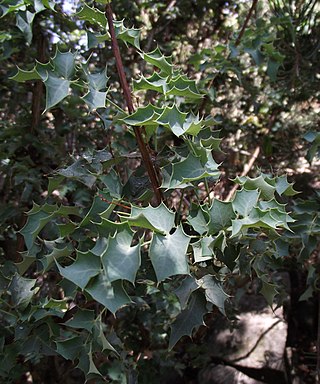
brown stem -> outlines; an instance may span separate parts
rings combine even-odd
[[[252,14],[254,10],[255,9],[258,2],[258,0],[253,0],[252,3],[251,7],[246,17],[245,21],[239,34],[236,40],[235,45],[238,46],[246,29]]]
[[[125,74],[118,43],[116,37],[113,23],[113,19],[111,5],[107,3],[105,13],[108,21],[109,31],[111,38],[111,43],[113,52],[116,62],[117,71],[119,76],[120,82],[124,95],[128,109],[130,114],[134,112],[134,109],[131,95],[131,91],[128,84]],[[160,189],[160,185],[155,168],[152,162],[151,157],[146,144],[143,139],[141,132],[140,127],[134,127],[134,132],[141,155],[151,182],[152,187],[154,191],[157,202],[159,204],[163,201],[163,197],[162,193]]]

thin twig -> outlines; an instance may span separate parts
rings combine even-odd
[[[134,108],[131,93],[131,91],[126,78],[118,44],[115,33],[113,21],[113,15],[111,5],[107,4],[105,9],[105,13],[108,21],[109,31],[111,38],[111,42],[112,48],[116,63],[117,70],[119,77],[120,82],[124,95],[128,109],[128,110],[131,115],[134,111]],[[140,127],[134,127],[134,132],[140,152],[150,180],[152,187],[154,191],[157,202],[159,204],[164,200],[163,195],[160,189],[160,185],[155,168],[152,162],[151,157],[146,144],[143,139],[141,132]]]
[[[258,156],[260,152],[260,146],[257,146],[254,151],[250,160],[244,167],[243,171],[240,176],[241,177],[246,176],[252,167]],[[226,202],[230,201],[239,186],[239,184],[235,184],[229,193],[225,200]]]
[[[238,46],[241,40],[246,29],[252,14],[254,10],[255,9],[258,2],[258,0],[253,0],[252,3],[251,7],[247,15],[243,25],[239,34],[236,40],[235,45],[236,46]]]

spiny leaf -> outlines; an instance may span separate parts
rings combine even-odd
[[[134,80],[133,84],[133,88],[135,91],[142,90],[151,90],[159,92],[165,94],[167,89],[167,85],[168,77],[164,77],[160,76],[158,72],[154,72],[150,77],[146,78],[142,75],[139,79],[140,80]]]
[[[114,25],[116,36],[117,38],[125,42],[130,44],[140,50],[140,29],[130,28],[125,28],[123,20],[119,21],[114,20]]]
[[[275,297],[278,293],[276,285],[273,284],[266,281],[266,278],[262,278],[262,288],[260,291],[260,292],[264,297],[271,308],[273,307],[273,302]]]
[[[201,287],[205,290],[205,294],[207,301],[211,302],[213,304],[218,307],[218,308],[222,314],[226,315],[225,311],[225,307],[224,307],[226,299],[229,297],[224,291],[220,281],[218,281],[214,276],[208,275],[204,275],[201,279],[197,280],[198,285]]]
[[[123,121],[126,124],[133,126],[135,126],[157,125],[156,121],[162,111],[162,109],[156,107],[150,104],[149,104],[145,107],[140,107],[132,114],[122,119],[119,119],[119,121]]]
[[[82,337],[78,336],[77,336],[72,337],[61,341],[56,341],[57,349],[57,353],[61,355],[65,359],[74,361],[78,356],[81,350],[78,345],[82,345],[83,341]]]
[[[211,247],[212,239],[211,237],[203,237],[198,241],[194,243],[192,243],[193,252],[194,256],[194,262],[197,263],[212,259],[213,257],[213,251]]]
[[[84,20],[90,22],[91,24],[95,24],[101,27],[106,28],[107,24],[107,20],[104,12],[102,12],[99,10],[95,8],[88,6],[85,2],[82,9],[77,13],[76,12],[76,16],[78,16],[80,20]]]
[[[196,281],[196,279],[192,276],[186,276],[182,281],[179,287],[173,291],[179,299],[180,305],[182,310],[185,309],[189,300],[190,296],[193,292],[199,288],[199,286]]]
[[[255,178],[250,178],[245,176],[243,177],[237,177],[234,181],[241,185],[247,190],[255,190],[257,189],[261,191],[261,196],[267,200],[269,200],[273,198],[276,188],[268,182],[266,180],[261,174],[259,177]]]
[[[186,254],[190,238],[183,233],[181,227],[178,227],[174,233],[165,236],[154,233],[153,236],[149,252],[150,258],[157,277],[158,282],[159,282],[171,276],[181,274],[189,274],[189,268]]]
[[[174,220],[175,214],[167,208],[165,204],[161,203],[159,206],[155,207],[150,206],[146,207],[140,207],[132,206],[130,217],[126,217],[126,219],[131,226],[135,226],[140,227],[151,229],[152,231],[159,232],[163,234],[169,233],[174,225]]]
[[[19,82],[23,82],[31,80],[41,80],[41,77],[37,71],[35,66],[32,70],[28,71],[23,70],[18,67],[17,68],[18,72],[13,76],[8,79],[10,79]]]
[[[247,190],[243,188],[241,191],[237,191],[232,203],[233,208],[236,213],[242,216],[246,216],[250,214],[251,210],[256,206],[260,194],[258,190]]]
[[[193,229],[201,235],[208,231],[208,223],[210,219],[208,214],[204,209],[203,211],[202,206],[193,206],[191,210],[190,208],[189,215],[187,218],[188,223],[193,227]]]
[[[19,11],[17,15],[16,16],[16,26],[20,29],[24,36],[27,41],[28,44],[31,44],[32,38],[33,37],[32,30],[32,23],[35,16],[35,13],[30,12],[27,10],[25,11]]]
[[[51,73],[48,73],[48,76],[44,83],[46,87],[46,106],[45,111],[49,110],[51,108],[57,104],[70,94],[69,93],[70,82],[69,80],[60,78],[55,75]]]
[[[218,169],[212,170],[208,170],[201,162],[199,157],[195,157],[194,155],[190,153],[187,158],[180,162],[172,164],[172,173],[168,184],[163,183],[162,187],[169,189],[174,189],[178,187],[182,188],[188,186],[188,183],[207,177],[218,177],[220,173]]]
[[[34,295],[36,291],[34,288],[37,279],[31,279],[25,278],[16,273],[13,277],[8,287],[8,291],[10,292],[11,296],[11,301],[14,306],[23,310],[27,307]]]
[[[108,245],[102,256],[102,263],[106,271],[108,277],[111,282],[118,280],[127,280],[134,284],[136,275],[141,263],[140,248],[140,244],[131,247],[132,237],[132,233],[125,231],[117,233],[114,237],[109,238]]]
[[[173,71],[173,66],[171,63],[171,57],[167,57],[163,55],[158,47],[153,51],[148,53],[142,53],[142,56],[145,61],[150,64],[155,66],[161,70],[161,74],[168,76],[172,75]]]
[[[208,212],[210,216],[209,229],[209,234],[215,234],[224,229],[228,228],[232,224],[231,220],[235,218],[235,214],[231,202],[223,202],[215,198]]]
[[[179,110],[176,106],[176,105],[171,106],[173,107],[165,107],[164,111],[162,113],[157,120],[158,123],[167,127],[171,129],[173,133],[177,134],[178,132],[179,134],[178,136],[184,133],[183,126],[187,116],[187,113],[184,113],[180,111]]]
[[[98,91],[92,88],[91,90],[90,88],[86,95],[85,94],[82,98],[88,106],[91,111],[95,110],[99,108],[105,108],[105,107],[107,92],[104,92]]]
[[[121,281],[119,280],[112,283],[110,281],[105,273],[101,273],[91,280],[89,284],[85,289],[92,297],[94,299],[109,309],[114,315],[118,309],[125,305],[130,303],[131,301],[129,297],[124,289]]]
[[[58,48],[57,47],[55,55],[52,61],[54,67],[54,71],[64,78],[65,79],[69,80],[73,77],[75,70],[75,58],[76,54],[72,54],[71,52],[60,52]]]
[[[191,296],[190,302],[187,308],[182,311],[171,326],[171,332],[169,342],[169,349],[172,349],[182,336],[192,336],[192,332],[194,328],[204,324],[203,317],[208,311],[206,307],[206,301],[204,297],[200,292],[196,291]]]
[[[85,73],[86,79],[87,80],[89,84],[89,88],[98,91],[100,91],[106,88],[106,84],[109,79],[107,75],[107,67],[99,72],[94,73],[90,73],[88,69],[88,60],[86,63],[82,65],[82,67]]]
[[[83,252],[77,251],[77,258],[75,262],[69,266],[63,267],[56,263],[58,268],[61,275],[78,286],[82,289],[84,289],[88,283],[90,279],[100,273],[101,267],[100,259],[95,255],[90,252]]]
[[[93,310],[79,309],[78,309],[71,319],[66,322],[65,325],[70,327],[72,328],[81,329],[85,329],[89,332],[91,333],[95,322],[95,313]]]
[[[199,92],[196,85],[195,81],[193,80],[188,79],[187,76],[183,75],[179,75],[173,78],[172,78],[168,85],[168,91],[164,94],[169,95],[181,96],[190,99],[199,99],[203,97]]]
[[[43,267],[44,271],[47,271],[55,261],[70,256],[73,251],[73,248],[71,244],[68,244],[68,245],[61,249],[54,247],[52,251],[48,254],[43,257],[40,261]]]

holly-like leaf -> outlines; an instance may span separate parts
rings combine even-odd
[[[8,287],[8,292],[10,292],[12,304],[13,306],[21,309],[22,310],[26,308],[32,299],[36,291],[34,288],[37,279],[31,279],[25,278],[16,273],[13,277]]]
[[[23,82],[31,80],[41,80],[41,77],[37,71],[35,66],[32,70],[28,71],[23,70],[18,67],[17,68],[18,72],[13,76],[8,79],[10,79],[19,82]]]
[[[164,93],[167,95],[172,95],[184,97],[188,99],[199,99],[203,97],[199,92],[196,85],[195,81],[193,80],[188,79],[187,76],[183,75],[179,75],[173,78],[172,78],[168,85],[168,91]]]
[[[215,199],[212,204],[208,212],[210,216],[210,221],[208,226],[209,228],[209,234],[216,234],[221,230],[226,229],[232,224],[231,220],[235,218],[235,215],[232,204],[231,202],[225,202]]]
[[[201,279],[197,280],[198,285],[202,288],[204,289],[205,293],[206,299],[213,304],[218,307],[218,308],[222,314],[226,315],[225,310],[225,302],[228,298],[230,296],[226,294],[223,289],[221,282],[217,280],[214,276],[208,275],[204,275]]]
[[[211,247],[211,246],[213,239],[210,237],[204,237],[194,243],[192,243],[193,252],[194,256],[194,261],[195,263],[202,262],[209,260],[213,258],[213,251]]]
[[[163,125],[171,129],[173,133],[174,133],[178,136],[179,136],[184,133],[183,125],[186,119],[188,113],[184,113],[180,111],[179,110],[176,106],[177,105],[170,106],[172,107],[167,106],[157,120],[157,122],[161,125]]]
[[[289,183],[287,180],[287,176],[286,175],[282,175],[284,176],[277,177],[275,182],[275,186],[276,190],[279,195],[292,196],[293,196],[300,193],[299,192],[293,189],[293,183]],[[319,133],[319,137],[320,139],[320,135]]]
[[[210,218],[207,212],[200,207],[198,205],[194,207],[191,207],[194,209],[190,209],[189,214],[187,218],[188,223],[193,227],[193,229],[201,235],[208,231],[208,223],[210,219]]]
[[[95,90],[96,89],[91,88],[82,98],[88,106],[91,111],[95,110],[99,108],[105,108],[105,107],[107,92],[103,92]]]
[[[247,190],[257,190],[257,189],[261,191],[261,195],[264,199],[268,200],[273,199],[276,188],[272,185],[272,181],[271,183],[267,181],[268,179],[263,177],[263,175],[258,176],[260,177],[254,178],[250,178],[245,176],[243,177],[237,177],[234,181],[241,185]]]
[[[175,214],[167,208],[163,203],[156,207],[149,206],[147,207],[140,207],[132,206],[131,214],[130,217],[125,217],[129,224],[129,225],[134,226],[146,228],[159,233],[166,234],[171,230],[174,225]]]
[[[206,307],[206,301],[202,293],[197,291],[191,294],[190,302],[187,308],[182,311],[171,326],[171,332],[169,342],[169,349],[172,349],[175,345],[183,336],[187,336],[191,337],[193,332],[194,328],[204,325],[203,317],[208,311]]]
[[[264,297],[271,308],[273,307],[274,297],[279,293],[275,284],[269,283],[263,276],[262,281],[262,288],[260,291],[260,292]]]
[[[260,194],[258,190],[247,190],[243,188],[241,191],[238,190],[232,202],[232,205],[235,212],[239,215],[244,216],[248,216],[253,208],[255,207],[258,201],[259,195]]]
[[[133,85],[133,87],[134,91],[143,90],[151,90],[159,92],[165,94],[167,89],[167,83],[168,77],[162,77],[158,72],[154,72],[150,77],[146,78],[142,75],[139,79],[140,80],[134,80]]]
[[[153,51],[148,53],[142,53],[142,56],[145,61],[150,64],[160,69],[161,70],[161,74],[163,74],[166,76],[168,76],[172,75],[173,71],[173,66],[171,63],[171,57],[167,57],[163,55],[158,47]]]
[[[74,361],[78,356],[81,350],[79,346],[83,344],[83,338],[79,336],[75,336],[61,341],[56,341],[57,349],[57,353],[61,355],[65,359]]]
[[[96,8],[91,7],[89,6],[85,3],[83,3],[83,7],[77,14],[76,12],[76,16],[78,16],[80,20],[84,20],[87,21],[92,24],[97,25],[105,29],[107,25],[107,20],[104,12],[101,11]]]
[[[191,152],[187,158],[179,162],[172,165],[172,173],[168,184],[163,184],[162,187],[169,189],[182,188],[188,186],[188,183],[208,177],[212,177],[217,178],[220,174],[217,168],[213,170],[214,169],[207,169],[206,166],[202,165],[201,158],[199,157],[195,157]],[[211,163],[208,164],[212,165]]]
[[[57,104],[70,94],[69,93],[70,81],[66,79],[63,79],[58,77],[52,73],[49,72],[47,78],[44,82],[44,83],[46,87],[46,106],[45,111],[49,110],[51,108]]]
[[[196,279],[192,276],[186,276],[182,281],[179,287],[173,291],[179,299],[180,305],[182,310],[185,309],[188,303],[190,297],[192,293],[193,292],[199,288],[199,286],[196,281]]]
[[[125,42],[130,44],[140,50],[140,29],[130,28],[126,28],[124,25],[123,20],[119,21],[114,20],[114,25],[116,36],[117,38]]]
[[[132,237],[132,233],[125,231],[117,233],[114,237],[109,238],[107,249],[105,251],[102,256],[102,263],[107,273],[108,278],[112,282],[118,280],[127,280],[134,283],[136,275],[141,263],[140,248],[140,244],[131,247]]]
[[[35,14],[27,10],[25,11],[19,11],[17,15],[16,16],[16,26],[20,29],[24,36],[28,44],[31,44],[32,38],[33,37],[32,30],[32,25]]]
[[[121,281],[119,280],[112,283],[110,281],[105,273],[101,273],[91,280],[89,284],[85,289],[92,297],[94,299],[109,309],[114,315],[118,309],[125,305],[130,303],[131,301],[129,297],[124,289]]]
[[[159,125],[156,121],[162,111],[161,109],[154,106],[150,104],[149,104],[145,107],[140,107],[132,114],[124,118],[119,120],[129,125],[134,126],[136,126]]]
[[[66,322],[65,325],[72,328],[81,329],[85,329],[89,332],[91,333],[95,323],[95,313],[93,310],[79,309],[78,309],[71,319]]]
[[[181,227],[178,227],[174,233],[165,236],[154,233],[153,236],[149,252],[150,258],[157,277],[158,282],[159,282],[171,276],[181,274],[189,274],[189,268],[186,254],[190,238],[186,235],[184,233]]]
[[[106,88],[107,80],[108,82],[109,78],[107,75],[107,68],[104,69],[99,72],[94,73],[90,73],[88,69],[88,60],[86,63],[82,65],[82,67],[85,73],[86,79],[89,85],[89,88],[97,91],[101,91]]]
[[[83,252],[77,251],[77,258],[75,262],[67,267],[63,267],[56,263],[58,268],[61,275],[78,286],[82,289],[84,289],[88,283],[90,279],[100,273],[101,267],[100,258],[90,252]]]
[[[71,52],[60,52],[58,48],[57,47],[56,52],[56,53],[52,61],[54,67],[54,71],[64,78],[65,79],[70,80],[73,76],[75,72],[75,58],[76,54],[72,54]]]
[[[52,251],[48,254],[43,257],[40,261],[43,267],[44,271],[47,271],[52,265],[55,261],[70,256],[73,251],[73,248],[71,244],[68,244],[68,245],[61,249],[54,247]]]

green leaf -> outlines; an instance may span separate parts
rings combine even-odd
[[[208,212],[210,216],[210,221],[208,226],[209,228],[209,234],[216,234],[221,230],[226,229],[232,224],[231,220],[235,218],[235,215],[232,204],[231,202],[223,202],[215,198]]]
[[[24,238],[27,249],[31,249],[35,239],[43,228],[53,217],[56,207],[54,206],[46,205],[42,207],[34,203],[33,208],[27,213],[28,217],[27,221],[24,227],[20,231]]]
[[[194,262],[197,263],[212,259],[213,257],[213,251],[211,247],[211,246],[213,239],[210,237],[203,237],[205,238],[201,238],[198,242],[192,243],[193,252],[194,256]]]
[[[265,178],[261,175],[260,176],[256,178],[242,177],[237,177],[234,181],[241,185],[247,190],[257,190],[257,189],[261,191],[261,195],[264,199],[269,200],[271,200],[274,196],[275,190],[276,190],[275,186],[274,186],[267,182]]]
[[[10,293],[11,297],[12,304],[16,307],[22,310],[26,308],[32,299],[36,291],[34,288],[37,279],[31,279],[25,278],[16,273],[15,273],[8,287],[8,292]]]
[[[171,332],[169,342],[169,349],[172,349],[182,336],[192,336],[192,332],[194,328],[199,326],[204,325],[203,317],[208,311],[206,308],[206,301],[204,297],[200,292],[196,291],[191,296],[190,302],[187,308],[182,311],[171,326]]]
[[[100,222],[102,218],[105,219],[109,218],[115,206],[116,205],[112,203],[113,199],[110,194],[103,191],[98,190],[99,195],[94,197],[93,203],[85,216],[79,225],[80,227],[84,227],[91,222],[95,222],[96,223]]]
[[[58,174],[63,176],[67,178],[74,179],[78,180],[90,188],[93,186],[96,180],[96,177],[92,175],[86,167],[87,163],[84,159],[80,158],[81,159],[77,159],[74,163],[67,167],[58,171]]]
[[[127,304],[131,303],[130,299],[123,287],[122,282],[119,280],[112,283],[110,281],[105,273],[101,273],[90,281],[89,285],[85,289],[92,297],[95,300],[102,304],[114,314],[118,309]]]
[[[89,6],[85,3],[83,3],[83,7],[77,14],[76,12],[76,16],[78,16],[80,20],[84,20],[89,22],[92,24],[98,25],[99,27],[106,28],[107,24],[107,20],[104,12],[101,11],[96,8],[91,7]]]
[[[288,196],[292,196],[301,193],[293,189],[293,183],[289,183],[287,180],[287,175],[282,175],[284,176],[277,177],[275,183],[275,187],[277,192],[280,196],[283,195]]]
[[[57,349],[57,353],[61,355],[65,359],[74,361],[78,356],[81,350],[82,349],[78,347],[83,344],[83,338],[79,336],[75,336],[68,339],[59,341],[56,341]]]
[[[17,68],[18,72],[13,76],[8,78],[10,79],[19,82],[23,82],[31,80],[41,80],[41,77],[37,71],[35,66],[32,70],[28,71],[23,70],[18,67]]]
[[[273,302],[275,297],[278,293],[276,285],[270,283],[263,278],[262,279],[262,288],[260,291],[260,292],[264,297],[271,308],[273,307]]]
[[[184,113],[180,111],[179,110],[176,106],[177,105],[173,105],[172,107],[167,106],[157,120],[157,122],[161,125],[163,125],[171,129],[173,133],[174,133],[178,136],[182,135],[184,132],[183,126],[187,116],[187,113]]]
[[[178,297],[180,304],[182,310],[185,309],[188,303],[190,297],[192,293],[193,292],[199,288],[199,286],[196,281],[196,279],[192,276],[186,276],[182,281],[180,285],[177,289],[174,290],[175,295]]]
[[[155,125],[159,125],[156,121],[162,111],[161,109],[154,106],[150,104],[149,104],[145,107],[140,107],[132,114],[122,119],[119,119],[119,121],[123,121],[126,124],[133,126],[140,126]]]
[[[133,283],[135,282],[136,275],[141,263],[140,248],[140,244],[131,247],[132,237],[133,239],[132,232],[123,231],[118,233],[113,237],[109,238],[108,246],[102,256],[102,263],[106,271],[108,277],[111,282],[118,280],[127,280]]]
[[[61,275],[78,286],[82,289],[84,289],[88,283],[91,278],[99,274],[101,270],[100,258],[90,252],[83,252],[77,251],[77,258],[75,262],[69,266],[63,267],[56,263],[58,268]]]
[[[213,304],[218,307],[218,308],[223,315],[226,315],[225,310],[225,302],[227,298],[228,300],[229,295],[227,295],[224,291],[220,281],[218,281],[214,276],[208,275],[204,275],[201,279],[197,280],[198,285],[202,288],[204,289],[205,293],[206,299]]]
[[[151,90],[159,92],[165,94],[167,89],[167,83],[168,77],[164,77],[160,76],[158,72],[154,72],[150,77],[146,78],[142,75],[139,79],[140,80],[134,80],[133,83],[133,87],[134,91],[145,90]]]
[[[187,222],[192,226],[195,231],[202,235],[208,231],[208,223],[210,219],[209,215],[208,214],[202,207],[203,206],[195,205],[197,206],[192,206],[192,210],[190,208],[189,215],[187,218]]]
[[[68,245],[61,249],[57,248],[53,248],[52,252],[51,252],[43,257],[40,261],[43,267],[44,271],[46,271],[51,267],[54,262],[60,259],[70,256],[73,251],[73,248],[71,244],[68,244]]]
[[[167,208],[165,204],[161,203],[159,206],[155,207],[150,206],[146,207],[140,207],[132,206],[130,217],[124,217],[128,222],[130,226],[135,226],[150,229],[153,231],[158,232],[163,234],[167,234],[171,230],[174,225],[175,214]]]
[[[172,95],[184,97],[188,99],[200,99],[203,97],[199,92],[196,85],[195,81],[193,80],[188,79],[187,76],[183,75],[179,75],[176,77],[172,78],[168,85],[168,91],[164,93],[167,95]]]
[[[121,198],[122,190],[122,186],[120,178],[117,172],[113,169],[112,169],[105,175],[101,175],[99,178],[104,185],[106,186],[109,193],[112,198],[119,199]]]
[[[81,329],[85,329],[89,332],[91,333],[94,325],[95,323],[95,310],[78,309],[71,319],[66,322],[65,325],[72,328]]]
[[[107,80],[108,82],[109,78],[107,75],[107,67],[99,72],[94,73],[90,73],[88,69],[88,60],[86,63],[82,65],[82,67],[85,73],[85,75],[89,85],[89,88],[93,90],[100,91],[106,88]]]
[[[168,76],[172,75],[173,71],[173,66],[171,63],[171,57],[167,57],[163,55],[158,47],[153,51],[148,53],[142,53],[142,56],[145,61],[150,64],[154,66],[155,66],[161,70],[161,74]]]
[[[140,50],[140,29],[130,28],[129,29],[124,26],[123,20],[119,21],[114,20],[114,25],[116,36],[119,39],[125,42],[130,44]]]
[[[44,83],[46,87],[46,106],[45,111],[49,110],[51,108],[57,104],[70,94],[69,93],[70,81],[65,79],[60,78],[51,73],[48,73],[48,77],[44,82]]]
[[[244,216],[248,216],[253,208],[256,206],[260,194],[258,190],[247,190],[243,188],[241,191],[238,190],[232,202],[232,205],[235,212],[239,215]]]
[[[66,79],[70,80],[73,76],[75,72],[75,58],[76,54],[72,54],[71,52],[60,52],[58,48],[57,47],[55,55],[52,61],[54,67],[54,71],[65,79]]]
[[[181,227],[178,227],[174,233],[165,236],[154,233],[153,236],[149,252],[150,258],[157,277],[158,282],[159,282],[171,276],[181,274],[189,274],[189,268],[186,254],[190,238],[185,235]]]
[[[188,185],[190,182],[202,179],[206,177],[218,177],[220,173],[217,168],[215,169],[209,169],[202,165],[200,157],[195,157],[191,152],[187,158],[179,162],[172,165],[173,170],[168,184],[163,184],[162,187],[169,189],[182,188]],[[212,166],[213,164],[209,163],[205,165],[209,165]]]
[[[32,24],[35,14],[36,13],[32,13],[27,10],[25,11],[19,11],[17,15],[16,16],[16,26],[20,29],[24,36],[28,44],[31,44],[32,38],[33,37],[32,30]]]
[[[94,89],[89,89],[89,90],[86,95],[85,94],[82,98],[88,106],[91,111],[100,108],[105,108],[105,107],[107,92],[104,92],[98,91]]]

